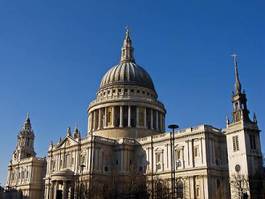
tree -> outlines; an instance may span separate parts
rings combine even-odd
[[[231,197],[234,199],[245,199],[249,198],[249,183],[247,177],[244,175],[238,174],[238,173],[234,175],[230,178],[230,184],[232,192],[231,193]]]

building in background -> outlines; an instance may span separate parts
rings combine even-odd
[[[41,193],[42,183],[45,182],[44,199],[87,198],[167,198],[214,199],[239,198],[264,198],[263,192],[262,167],[262,158],[259,133],[256,116],[250,121],[246,101],[246,94],[241,91],[237,64],[235,58],[235,92],[232,99],[233,107],[233,121],[227,120],[227,125],[225,129],[220,129],[205,124],[190,128],[178,130],[173,129],[171,133],[165,132],[165,120],[166,110],[162,102],[160,102],[151,77],[143,68],[136,63],[131,39],[127,29],[121,52],[121,59],[119,64],[109,69],[102,79],[94,101],[90,103],[88,109],[88,128],[87,135],[82,139],[78,127],[73,130],[68,127],[65,137],[56,143],[51,143],[48,150],[47,161],[47,167],[45,167],[45,159],[36,159],[33,147],[34,136],[28,117],[19,136],[18,145],[9,167],[7,186],[16,187],[31,198],[40,198],[42,197],[31,197],[31,192],[35,194]],[[22,186],[23,179],[36,179],[36,190],[30,187],[31,180],[27,181],[26,186]],[[32,169],[36,171],[26,173],[27,178],[22,178],[22,171],[32,171]],[[42,175],[46,170],[46,174],[42,182]]]
[[[19,198],[21,197],[29,199],[43,198],[44,183],[43,179],[45,175],[46,169],[46,158],[40,158],[36,157],[36,154],[34,150],[34,138],[35,136],[32,127],[28,114],[25,122],[17,137],[17,143],[15,151],[13,153],[12,158],[8,166],[8,173],[6,185],[5,198]]]

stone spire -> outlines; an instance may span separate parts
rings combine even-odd
[[[13,158],[17,160],[19,160],[30,157],[34,157],[36,154],[34,150],[34,138],[35,138],[33,130],[31,124],[28,112],[26,118],[26,119],[17,137],[18,138],[17,143],[16,149],[13,154]]]
[[[234,64],[235,72],[235,94],[240,94],[241,92],[241,82],[240,84],[238,69],[237,56],[238,55],[234,54],[232,55]]]
[[[233,123],[238,122],[242,120],[246,122],[250,122],[251,121],[249,118],[249,111],[247,107],[247,100],[246,93],[241,91],[242,89],[241,84],[239,78],[238,65],[237,60],[237,56],[238,55],[234,54],[232,55],[234,64],[235,72],[235,81],[234,90],[232,98],[233,110]]]
[[[125,37],[121,51],[121,61],[119,62],[124,63],[132,62],[135,63],[134,55],[133,54],[134,50],[132,46],[132,42],[130,36],[128,28],[126,26],[126,33]]]
[[[24,125],[22,129],[23,130],[29,130],[30,132],[31,128],[31,124],[29,116],[29,113],[27,113],[25,123],[24,121]]]

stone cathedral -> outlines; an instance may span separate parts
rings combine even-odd
[[[34,136],[29,117],[19,133],[17,145],[9,165],[6,189],[12,189],[19,190],[21,198],[34,199],[65,199],[90,198],[101,199],[124,198],[141,198],[212,199],[235,199],[248,198],[255,199],[264,198],[264,174],[260,138],[260,131],[258,127],[256,115],[250,120],[246,94],[243,90],[239,79],[237,59],[234,55],[235,81],[235,86],[232,97],[232,117],[226,121],[226,127],[222,129],[205,124],[185,129],[174,129],[178,127],[171,124],[172,132],[165,132],[165,124],[166,108],[158,99],[158,95],[151,77],[134,59],[134,50],[128,29],[127,29],[121,52],[120,63],[110,68],[102,78],[101,82],[94,101],[90,102],[87,110],[88,116],[88,126],[87,135],[82,138],[78,128],[67,129],[64,138],[55,143],[49,144],[47,158],[37,158],[33,148]]]

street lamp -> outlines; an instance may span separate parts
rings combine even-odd
[[[176,198],[175,197],[175,156],[174,149],[175,143],[174,145],[175,137],[175,129],[179,128],[179,126],[175,124],[172,124],[167,127],[172,130],[171,134],[170,135],[171,153],[171,183],[172,199]]]

